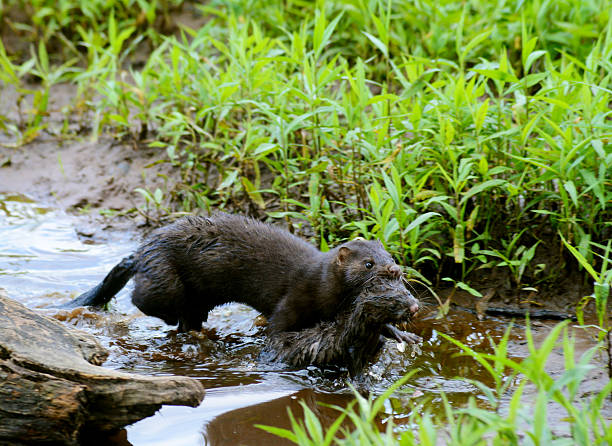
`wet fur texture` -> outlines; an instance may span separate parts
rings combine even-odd
[[[376,357],[383,344],[382,335],[388,335],[390,323],[410,320],[413,313],[414,298],[406,289],[401,279],[389,281],[376,277],[365,285],[350,306],[340,311],[332,321],[321,322],[313,327],[297,331],[281,333],[273,337],[267,337],[262,359],[266,361],[280,361],[294,367],[303,367],[309,365],[315,365],[320,367],[339,366],[346,366],[352,376],[360,373],[365,366]],[[421,338],[410,333],[405,333],[396,328],[402,339],[411,343],[416,342]]]
[[[151,234],[133,255],[122,260],[99,285],[65,306],[104,305],[133,275],[135,283],[131,301],[145,314],[158,317],[171,325],[178,324],[179,330],[200,329],[210,310],[219,305],[230,302],[237,302],[249,305],[268,318],[269,324],[268,331],[272,334],[312,327],[318,322],[333,320],[341,308],[350,306],[353,299],[363,291],[365,285],[375,277],[381,282],[397,280],[401,275],[401,271],[379,241],[353,240],[324,253],[303,240],[278,227],[241,216],[219,213],[209,217],[186,217]]]

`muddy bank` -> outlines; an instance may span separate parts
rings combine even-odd
[[[102,138],[96,142],[85,141],[70,141],[61,146],[52,138],[46,140],[42,139],[19,149],[0,147],[0,159],[5,160],[0,170],[0,190],[5,192],[16,191],[41,201],[75,213],[85,215],[107,226],[120,227],[134,227],[145,223],[145,218],[136,209],[144,209],[145,201],[142,195],[134,190],[139,187],[154,191],[158,187],[163,187],[164,180],[158,175],[163,174],[171,177],[174,170],[162,163],[146,168],[159,153],[152,149],[119,145],[109,138]],[[131,215],[135,219],[120,218],[126,214]]]
[[[10,193],[18,192],[41,202],[78,215],[86,215],[107,227],[135,227],[145,222],[144,213],[146,201],[136,189],[141,188],[154,192],[156,188],[172,190],[168,185],[180,184],[179,171],[168,163],[163,150],[149,148],[146,141],[137,144],[130,141],[118,139],[112,135],[95,135],[92,128],[94,117],[91,112],[75,113],[67,113],[75,104],[75,86],[67,84],[57,84],[51,89],[45,128],[38,131],[35,141],[16,147],[17,140],[6,133],[0,131],[0,192]],[[4,86],[1,91],[3,114],[19,123],[23,119],[19,116],[26,116],[30,105],[24,100],[19,107],[19,94],[12,86]],[[127,214],[133,219],[122,218]]]

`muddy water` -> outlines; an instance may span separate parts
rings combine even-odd
[[[344,376],[335,372],[309,368],[297,371],[259,362],[258,356],[263,340],[262,329],[253,324],[258,313],[245,306],[229,305],[214,309],[201,333],[180,334],[159,320],[145,316],[132,306],[129,299],[130,285],[121,291],[109,312],[93,311],[81,308],[71,311],[53,309],[54,305],[68,301],[97,283],[115,263],[134,249],[138,242],[139,234],[102,231],[101,227],[90,227],[79,218],[39,204],[19,194],[0,194],[0,286],[7,290],[9,297],[94,335],[111,351],[105,367],[152,375],[186,375],[201,380],[207,389],[205,400],[198,408],[164,406],[156,415],[129,426],[123,444],[146,445],[232,445],[285,444],[252,426],[259,423],[288,428],[287,406],[298,415],[301,411],[299,400],[305,401],[324,422],[331,423],[337,413],[317,402],[344,406],[353,400]],[[488,338],[499,339],[509,323],[502,319],[477,320],[469,313],[456,312],[439,321],[430,314],[413,327],[426,340],[420,347],[401,352],[389,341],[379,359],[355,385],[378,394],[407,371],[416,367],[420,370],[408,387],[413,393],[396,400],[386,409],[399,423],[409,415],[417,400],[424,398],[431,400],[434,408],[441,404],[440,391],[445,391],[453,405],[459,406],[475,393],[475,388],[456,376],[465,376],[492,384],[485,370],[469,358],[456,356],[457,349],[441,339],[439,332],[447,333],[478,350],[490,350]],[[510,350],[515,357],[526,356],[521,327],[518,323],[511,337]],[[540,324],[542,336],[552,324]]]

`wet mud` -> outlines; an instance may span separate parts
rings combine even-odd
[[[139,312],[130,302],[130,285],[120,292],[108,312],[79,308],[67,311],[52,307],[68,301],[97,283],[116,262],[135,248],[140,240],[140,233],[105,229],[85,219],[36,202],[24,195],[0,191],[0,286],[6,289],[10,297],[70,325],[83,329],[96,336],[110,352],[105,367],[153,375],[171,374],[191,376],[201,380],[207,389],[205,400],[197,409],[167,406],[154,416],[136,423],[107,440],[117,444],[150,445],[197,445],[264,445],[285,443],[253,426],[259,423],[289,428],[288,407],[298,416],[302,411],[299,401],[304,401],[328,426],[338,414],[329,405],[346,406],[353,398],[344,373],[311,367],[296,370],[276,363],[263,363],[259,357],[264,341],[264,329],[257,322],[258,313],[248,307],[231,304],[214,309],[201,332],[177,333],[175,328]],[[376,361],[353,383],[358,389],[379,394],[409,370],[419,369],[402,394],[391,400],[385,415],[401,425],[424,399],[442,414],[441,390],[445,392],[453,406],[458,407],[478,393],[474,386],[461,379],[465,376],[493,386],[492,380],[484,368],[468,357],[459,355],[459,349],[443,339],[439,333],[449,334],[477,351],[492,352],[490,340],[499,341],[510,324],[510,319],[491,316],[481,320],[474,314],[456,309],[439,319],[433,306],[423,313],[409,328],[425,340],[421,345],[399,349],[396,343],[388,340]],[[519,359],[529,355],[524,335],[525,319],[514,321],[509,344],[510,358]],[[602,364],[591,372],[580,394],[584,395],[601,388],[607,380],[603,358],[596,358]],[[574,329],[577,356],[594,345],[591,333],[583,329]],[[549,332],[555,321],[531,321],[536,341],[541,341]],[[551,374],[561,373],[564,368],[562,349],[554,349],[548,365]],[[549,414],[560,433],[564,432],[563,413],[551,407]],[[487,408],[487,401],[482,396],[478,403]]]
[[[83,216],[79,222],[87,235],[93,228],[85,222],[95,222],[93,229],[99,232],[103,227],[124,228],[143,225],[148,219],[155,221],[159,216],[154,209],[146,209],[146,199],[135,190],[140,187],[153,193],[158,187],[168,192],[161,205],[171,207],[169,196],[173,191],[171,185],[181,185],[179,169],[174,169],[169,161],[154,161],[160,157],[160,151],[147,146],[146,142],[138,144],[128,140],[122,141],[107,135],[92,135],[91,128],[94,117],[91,112],[67,114],[74,102],[74,85],[61,83],[53,86],[49,98],[49,113],[47,127],[31,142],[24,146],[16,147],[15,141],[7,136],[6,132],[0,132],[0,192],[11,194],[16,191],[34,199]],[[13,121],[20,122],[19,115],[29,108],[30,104],[24,104],[21,111],[18,106],[21,93],[11,86],[4,86],[1,90],[3,114]],[[114,217],[104,219],[102,215]],[[127,213],[131,218],[123,218]]]

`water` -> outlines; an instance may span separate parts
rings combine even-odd
[[[151,445],[233,445],[286,444],[252,425],[259,423],[289,428],[287,406],[298,415],[301,411],[298,401],[303,400],[328,426],[337,415],[335,411],[316,403],[345,406],[353,399],[345,377],[312,367],[295,371],[257,361],[263,338],[263,329],[254,324],[257,313],[249,307],[231,304],[214,309],[201,333],[179,333],[159,320],[143,315],[129,302],[130,284],[119,293],[110,311],[104,312],[81,308],[70,311],[54,309],[54,305],[68,301],[99,282],[114,265],[138,245],[139,234],[104,231],[100,228],[86,228],[85,233],[94,233],[93,238],[76,234],[84,220],[37,203],[19,194],[0,194],[0,286],[6,289],[9,297],[73,326],[91,332],[111,353],[104,367],[149,375],[185,375],[201,380],[207,390],[203,403],[197,408],[165,406],[155,415],[127,427],[127,442],[116,444]],[[433,407],[441,410],[440,391],[445,391],[454,406],[463,405],[476,389],[456,376],[466,376],[493,386],[493,380],[484,369],[469,358],[457,355],[459,349],[440,338],[439,332],[447,333],[480,351],[490,351],[489,337],[498,341],[507,327],[507,320],[492,319],[482,322],[469,313],[455,312],[437,321],[432,312],[413,327],[426,341],[418,348],[399,352],[393,342],[388,342],[379,359],[356,384],[362,388],[380,394],[395,380],[416,367],[420,370],[407,387],[432,400]],[[397,400],[387,410],[399,423],[408,416],[414,405],[409,397]],[[522,328],[519,323],[511,335],[510,350],[515,358],[527,355],[522,336]]]

